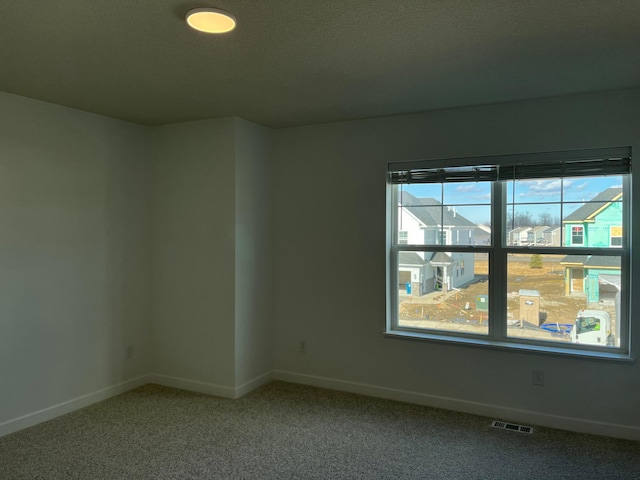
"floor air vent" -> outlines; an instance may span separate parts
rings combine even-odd
[[[520,433],[524,433],[533,434],[533,428],[528,426],[521,425],[505,422],[494,420],[491,425],[491,426],[495,428],[508,430],[515,431]]]

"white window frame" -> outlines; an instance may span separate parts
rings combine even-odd
[[[583,225],[570,225],[571,234],[571,245],[582,246],[586,245],[585,244],[584,238],[585,236],[585,229]],[[579,228],[581,241],[579,242],[575,242],[574,240],[576,236],[576,234],[574,234],[574,230],[578,230]]]
[[[623,236],[625,235],[615,236],[613,235],[612,230],[615,228],[620,228],[622,232],[622,226],[617,226],[611,225],[610,228],[609,239],[609,243],[610,247],[614,248],[618,248],[622,247],[623,241]],[[613,243],[613,239],[619,239],[620,243],[619,245],[614,245]]]
[[[492,181],[491,224],[491,241],[489,245],[443,245],[439,243],[427,245],[400,245],[393,240],[397,238],[398,195],[392,177],[401,178],[405,171],[410,172],[459,171],[461,176],[472,170],[482,171],[485,166],[503,167],[539,165],[569,164],[568,168],[580,161],[609,159],[610,163],[627,164],[628,174],[623,176],[623,232],[631,232],[631,208],[630,195],[632,175],[630,169],[631,147],[583,151],[553,152],[536,154],[470,158],[414,162],[389,163],[387,188],[387,314],[385,336],[480,346],[525,350],[555,354],[581,356],[628,361],[632,359],[630,332],[632,320],[631,311],[631,264],[630,257],[631,239],[629,234],[623,236],[621,246],[605,248],[580,246],[565,246],[561,239],[560,246],[510,245],[508,241],[508,229],[506,223],[506,190],[504,181]],[[566,255],[570,254],[618,256],[621,262],[621,288],[619,346],[614,347],[556,342],[541,340],[507,337],[507,261],[509,253],[520,253],[550,255]],[[485,253],[489,254],[489,322],[488,335],[480,335],[464,332],[422,329],[400,326],[398,317],[397,260],[399,251],[432,252],[464,252]],[[483,173],[475,173],[476,181],[485,181]],[[558,178],[557,174],[550,173],[546,178]],[[522,180],[536,177],[520,176]],[[573,177],[571,173],[562,177]],[[585,176],[599,176],[591,173]]]

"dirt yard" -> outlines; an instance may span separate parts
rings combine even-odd
[[[582,296],[566,296],[563,269],[559,262],[561,255],[544,259],[541,268],[531,268],[529,255],[510,257],[508,268],[508,283],[507,287],[509,336],[517,336],[566,340],[559,335],[551,335],[539,328],[537,323],[531,322],[524,325],[525,332],[517,332],[513,327],[516,323],[520,324],[520,301],[519,290],[537,290],[540,295],[540,317],[542,321],[573,324],[577,311],[587,307],[586,297]],[[401,325],[450,330],[462,330],[477,333],[487,333],[487,312],[476,309],[476,298],[480,295],[488,295],[488,263],[486,259],[477,258],[474,263],[475,281],[465,288],[443,294],[439,292],[432,292],[421,297],[409,296],[401,292],[399,312]]]

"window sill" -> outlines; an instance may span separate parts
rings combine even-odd
[[[567,358],[578,358],[611,362],[627,363],[631,364],[635,362],[634,358],[629,354],[617,352],[611,352],[573,348],[564,348],[559,346],[531,344],[471,337],[463,337],[408,331],[390,330],[383,333],[386,338],[440,343],[455,346],[467,346],[527,353],[534,353],[559,356]]]

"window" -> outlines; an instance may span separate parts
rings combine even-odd
[[[572,226],[571,229],[571,245],[583,245],[584,243],[584,228],[581,226]]]
[[[389,164],[388,183],[388,269],[387,334],[436,340],[597,355],[629,355],[630,239],[622,234],[630,231],[631,205],[629,201],[631,153],[629,147],[597,150],[506,156],[487,158]],[[401,280],[410,275],[412,280],[410,297]],[[596,318],[600,327],[585,335],[585,323],[595,324]],[[398,231],[406,232],[407,242],[402,242]]]
[[[408,242],[408,232],[406,231],[399,231],[398,234],[398,243],[401,244],[407,244]]]
[[[622,245],[622,227],[620,226],[611,226],[610,229],[610,246],[613,247],[621,247]]]

